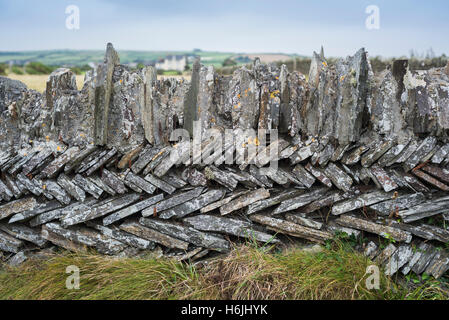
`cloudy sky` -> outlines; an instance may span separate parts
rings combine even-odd
[[[411,49],[424,54],[431,47],[436,54],[449,54],[449,0],[420,1],[410,0],[347,0],[341,1],[321,0],[309,1],[295,0],[139,0],[0,0],[0,51],[63,49],[104,49],[106,43],[111,41],[118,50],[189,50],[196,48],[211,51],[244,52],[282,52],[309,55],[323,45],[327,56],[343,56],[354,53],[359,47],[364,47],[373,55],[393,56],[408,55]],[[66,7],[75,4],[79,9],[80,25],[78,30],[66,28]],[[365,21],[369,15],[365,11],[370,4],[379,7],[379,29],[367,30]]]

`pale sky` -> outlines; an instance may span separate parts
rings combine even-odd
[[[422,1],[388,0],[381,1],[371,0],[314,1],[286,0],[164,0],[159,1],[147,0],[128,1],[118,0],[107,1],[103,0],[0,0],[0,51],[63,49],[104,49],[107,42],[112,42],[117,50],[191,50],[195,48],[210,51],[243,52],[279,52],[309,55],[323,45],[327,56],[343,56],[352,54],[361,47],[365,47],[371,55],[396,56],[409,55],[411,48],[423,54],[431,47],[436,54],[449,54],[449,0]],[[67,5],[77,5],[80,12],[80,30],[70,30],[66,28],[66,20],[68,16],[65,12]],[[368,30],[365,25],[368,14],[364,12],[368,5],[378,5],[380,26],[379,30]]]

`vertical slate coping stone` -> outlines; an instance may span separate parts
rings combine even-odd
[[[184,128],[189,132],[192,137],[193,134],[193,122],[198,120],[198,110],[197,105],[199,86],[199,74],[201,66],[199,57],[197,58],[193,64],[191,80],[190,87],[188,90],[184,100]]]
[[[97,69],[97,76],[95,80],[95,143],[98,145],[105,145],[107,141],[108,123],[109,106],[112,90],[112,79],[114,67],[119,64],[119,57],[117,53],[114,49],[111,43],[108,43],[104,60],[104,63],[100,64]]]

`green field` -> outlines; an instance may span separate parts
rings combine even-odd
[[[74,50],[51,50],[47,51],[34,51],[12,52],[0,52],[0,63],[8,62],[12,60],[17,64],[23,64],[30,61],[37,61],[47,65],[55,65],[60,66],[64,65],[77,66],[82,66],[92,62],[97,63],[102,62],[104,55],[104,51],[100,50],[84,50],[80,51]],[[217,67],[221,66],[225,59],[234,55],[233,53],[198,51],[118,51],[121,63],[125,64],[134,63],[140,63],[160,59],[168,55],[196,55],[200,56],[203,63],[209,65],[213,65]]]

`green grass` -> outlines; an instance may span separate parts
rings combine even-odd
[[[202,267],[181,263],[173,260],[148,258],[144,259],[115,259],[92,254],[79,254],[67,253],[53,256],[47,261],[29,261],[17,268],[7,268],[0,272],[0,299],[202,299],[447,299],[449,295],[434,279],[410,287],[381,274],[380,290],[369,290],[365,289],[366,267],[372,264],[368,259],[344,245],[337,245],[330,248],[324,248],[322,252],[315,253],[293,248],[279,252],[250,245],[234,248],[229,255],[217,259]],[[65,271],[68,265],[77,265],[80,269],[80,290],[66,290],[65,282],[68,275]]]

